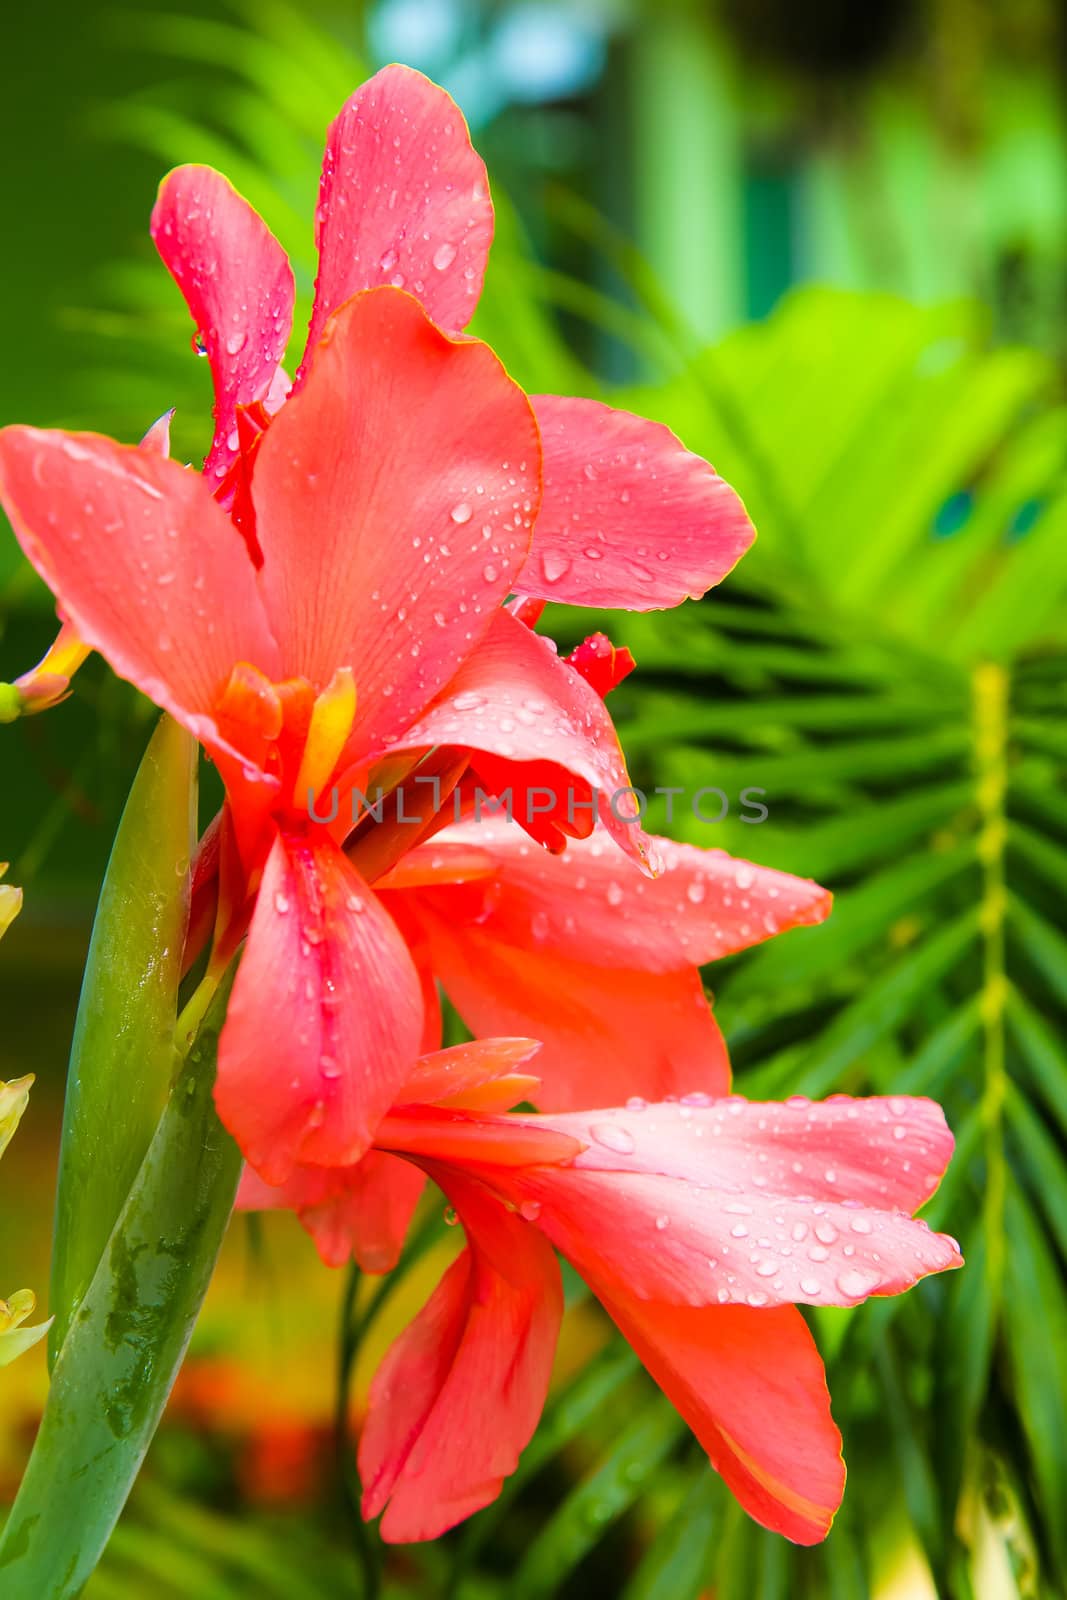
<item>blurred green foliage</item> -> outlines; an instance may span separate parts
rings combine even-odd
[[[675,5],[633,41],[587,109],[591,127],[611,128],[607,90],[629,87],[634,168],[583,197],[559,162],[554,182],[523,185],[522,134],[533,113],[503,117],[478,138],[522,207],[498,184],[499,231],[477,327],[529,389],[596,394],[669,423],[744,493],[761,537],[719,593],[671,615],[605,619],[640,667],[612,702],[637,784],[765,788],[769,819],[757,829],[732,815],[714,830],[679,812],[669,830],[819,878],[838,894],[833,919],[718,967],[709,975],[745,1094],[930,1093],[946,1103],[959,1154],[927,1218],[962,1235],[966,1271],[856,1312],[814,1313],[851,1474],[844,1508],[825,1547],[799,1552],[746,1521],[623,1347],[614,1342],[561,1389],[501,1501],[445,1540],[388,1557],[385,1593],[466,1599],[617,1594],[628,1600],[855,1600],[894,1593],[965,1600],[1067,1593],[1067,1034],[1067,723],[1067,419],[1060,375],[1063,196],[1042,179],[1064,156],[1054,108],[1056,7],[984,8],[960,1],[930,8],[935,43],[957,18],[945,99],[924,104],[926,62],[907,59],[911,7],[834,67],[773,46],[784,8],[768,6],[750,94],[730,78],[744,7],[724,6],[724,34],[701,8]],[[131,185],[89,282],[64,281],[66,358],[61,401],[27,379],[19,414],[135,435],[177,402],[176,453],[192,458],[207,443],[208,376],[190,354],[186,312],[142,239],[154,176],[178,160],[212,161],[261,209],[293,256],[305,310],[313,278],[311,228],[322,128],[366,68],[356,49],[278,0],[202,17],[146,9],[121,20],[121,43],[144,68],[144,88],[99,97],[98,126],[127,143]],[[29,891],[25,916],[6,942],[0,979],[41,987],[76,969],[83,912],[149,723],[134,695],[95,669],[78,680],[78,706],[4,732],[3,830]],[[361,1592],[340,1502],[313,1518],[268,1519],[200,1489],[165,1440],[88,1594],[94,1600]],[[694,215],[687,160],[725,195],[702,140],[728,152],[755,123],[777,138],[815,104],[854,114],[868,93],[867,164],[846,138],[768,191],[752,176],[711,220]],[[44,598],[6,544],[0,551],[8,674],[47,642]],[[864,287],[798,289],[768,319],[707,340],[805,268],[772,219],[807,193],[807,225],[823,229],[805,269]],[[952,168],[955,196],[992,198],[957,253],[929,184]],[[101,203],[83,148],[52,174],[79,214]],[[782,254],[739,276],[740,241],[761,204]],[[992,82],[994,160],[977,139],[964,88]],[[7,1001],[0,1076],[37,1029]],[[56,1067],[65,1054],[66,1014],[56,1013],[32,1045]],[[873,251],[865,178],[887,177]],[[547,624],[576,636],[606,618],[561,613]],[[27,232],[10,270],[29,274],[41,239]],[[876,246],[896,225],[906,271]],[[1001,343],[1005,329],[1043,340],[1043,350]],[[966,287],[985,290],[987,306],[942,295]],[[871,287],[887,283],[930,300],[916,305]],[[1030,174],[1029,204],[1012,175]]]

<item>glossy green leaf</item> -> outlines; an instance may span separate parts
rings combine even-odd
[[[0,1591],[6,1600],[74,1600],[95,1566],[124,1505],[166,1403],[207,1288],[232,1207],[241,1164],[239,1149],[218,1121],[212,1098],[218,1036],[224,1020],[228,985],[219,993],[174,1085],[157,1130],[103,1256],[56,1361],[43,1419],[17,1498],[0,1539]]]
[[[189,865],[195,842],[198,751],[194,738],[167,716],[156,727],[131,791],[115,841],[96,916],[73,1041],[67,1087],[57,1195],[51,1297],[55,1321],[49,1335],[49,1357],[54,1363],[70,1322],[86,1292],[157,1125],[175,1068],[174,1032],[189,895]]]

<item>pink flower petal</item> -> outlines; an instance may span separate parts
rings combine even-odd
[[[537,1118],[537,1124],[582,1140],[587,1145],[570,1166],[542,1175],[531,1170],[507,1177],[508,1195],[541,1206],[541,1228],[591,1282],[623,1282],[637,1296],[677,1305],[740,1304],[758,1307],[794,1302],[852,1305],[874,1294],[897,1294],[927,1274],[960,1265],[958,1246],[909,1214],[936,1187],[951,1153],[952,1139],[939,1108],[927,1101],[845,1101],[776,1105],[727,1100]]]
[[[471,1108],[471,1097],[475,1098],[480,1110],[483,1098],[481,1093],[502,1080],[511,1083],[520,1069],[536,1059],[541,1047],[537,1040],[526,1038],[485,1037],[422,1056],[411,1076],[398,1092],[397,1103],[443,1104]],[[509,1109],[514,1099],[498,1109]]]
[[[215,437],[204,468],[211,482],[222,479],[237,457],[236,407],[267,399],[291,333],[294,292],[293,277],[285,252],[261,218],[220,173],[208,167],[189,165],[174,169],[163,181],[151,220],[152,239],[186,301],[209,360],[215,387]]]
[[[653,1099],[698,1088],[724,1094],[730,1086],[726,1048],[709,1008],[697,970],[692,967],[656,973],[592,964],[538,936],[540,924],[513,939],[492,914],[493,890],[474,883],[456,889],[382,893],[386,904],[405,903],[407,917],[415,917],[426,941],[433,967],[454,1005],[473,1032],[487,1037],[530,1034],[543,1042],[532,1068],[541,1083],[528,1097],[542,1108],[566,1109],[641,1095]],[[581,916],[581,895],[573,900],[574,914]],[[548,854],[531,843],[531,853]]]
[[[359,1159],[417,1059],[423,1022],[420,981],[399,931],[342,853],[323,836],[278,836],[267,862],[220,1044],[216,1100],[221,1119],[240,1144],[247,1159],[270,1184],[285,1183],[297,1164],[350,1165]]]
[[[260,579],[282,652],[284,674],[303,675],[322,688],[342,665],[357,673],[358,711],[348,762],[390,746],[448,681],[487,631],[524,558],[538,495],[539,447],[529,404],[486,346],[474,341],[454,342],[434,328],[411,296],[383,288],[354,298],[332,322],[304,390],[288,400],[262,440],[252,479],[257,535],[265,560]]]
[[[407,747],[452,745],[499,758],[516,790],[515,819],[526,824],[530,817],[523,810],[523,765],[546,765],[536,778],[545,788],[545,803],[554,807],[562,827],[571,816],[572,830],[588,831],[595,805],[607,831],[637,860],[646,860],[644,831],[636,820],[625,762],[609,713],[593,689],[553,651],[549,641],[533,633],[506,611],[496,612],[487,636],[454,677],[447,690],[402,737]]]
[[[563,1306],[559,1270],[551,1248],[527,1222],[509,1212],[476,1183],[449,1176],[446,1189],[467,1230],[469,1246],[451,1266],[426,1305],[388,1352],[371,1385],[368,1414],[359,1448],[359,1467],[364,1486],[363,1515],[370,1519],[383,1511],[381,1534],[390,1543],[432,1539],[494,1499],[536,1426],[546,1395]]]
[[[822,1361],[802,1317],[792,1306],[760,1311],[737,1307],[695,1309],[649,1304],[621,1290],[600,1298],[641,1361],[688,1424],[740,1504],[757,1522],[799,1544],[810,1545],[825,1537],[843,1495],[845,1477],[840,1435],[832,1420]]]
[[[657,837],[651,841],[659,873],[654,879],[639,870],[602,827],[587,839],[574,839],[557,855],[533,846],[521,829],[496,817],[449,827],[407,856],[403,864],[410,883],[421,862],[436,862],[440,883],[448,885],[450,856],[477,850],[492,858],[496,870],[479,885],[434,888],[433,903],[458,926],[469,917],[495,938],[516,949],[551,948],[561,957],[610,967],[663,972],[711,962],[795,927],[822,922],[831,910],[831,895],[814,882],[753,864],[716,849],[704,849]],[[433,874],[427,871],[425,886],[431,889]]]
[[[11,427],[0,431],[0,496],[24,551],[83,640],[105,657],[113,669],[210,744],[217,738],[212,713],[236,661],[246,661],[277,678],[278,657],[246,549],[198,475],[148,449],[121,445],[100,436]]]
[[[328,131],[315,233],[320,261],[306,360],[310,362],[329,315],[357,291],[384,285],[405,289],[417,297],[433,321],[449,333],[463,329],[473,315],[481,288],[494,226],[485,165],[473,149],[465,121],[450,96],[419,73],[405,66],[392,65],[381,70],[352,95]]]
[[[740,499],[704,460],[688,452],[668,428],[590,400],[535,395],[533,404],[542,436],[544,459],[544,493],[530,557],[517,586],[523,594],[569,603],[643,611],[675,606],[688,597],[696,598],[723,579],[756,537]]]

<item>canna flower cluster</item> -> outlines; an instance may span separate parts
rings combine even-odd
[[[366,1510],[392,1539],[430,1538],[490,1501],[537,1423],[561,1310],[557,1250],[576,1265],[752,1516],[800,1542],[822,1538],[843,1492],[843,1470],[820,1362],[796,1304],[854,1304],[960,1262],[955,1244],[912,1219],[943,1174],[953,1143],[936,1106],[914,1100],[754,1106],[731,1094],[727,1054],[699,978],[701,965],[828,914],[829,894],[809,881],[645,834],[638,815],[617,805],[630,780],[605,699],[634,663],[599,633],[565,659],[536,627],[546,601],[640,610],[673,606],[721,581],[754,537],[738,496],[666,428],[586,399],[524,394],[486,345],[464,334],[480,293],[494,223],[485,169],[450,98],[414,71],[390,66],[353,94],[329,130],[316,223],[319,268],[308,340],[292,379],[285,366],[295,297],[289,261],[261,219],[216,171],[184,166],[164,180],[151,223],[154,240],[190,310],[215,383],[214,437],[201,473],[170,460],[166,416],[135,447],[97,436],[15,427],[0,430],[0,497],[26,555],[54,592],[64,628],[42,665],[13,685],[15,711],[54,704],[90,649],[192,732],[220,770],[227,798],[196,859],[186,965],[206,954],[206,976],[182,1023],[192,1028],[237,952],[241,958],[219,1047],[215,1103],[248,1162],[241,1204],[293,1207],[328,1263],[394,1266],[426,1176],[443,1188],[464,1226],[469,1245],[381,1368],[361,1442]],[[476,1036],[473,1044],[442,1053],[441,988]],[[514,817],[485,817],[482,800],[521,796]]]

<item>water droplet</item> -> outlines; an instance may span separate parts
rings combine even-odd
[[[230,335],[225,342],[225,346],[227,353],[231,356],[237,356],[247,343],[247,335],[243,330]]]
[[[669,1227],[670,1220],[669,1216],[665,1214],[661,1214],[655,1218],[655,1226],[657,1230],[662,1231]]]
[[[862,1298],[880,1283],[878,1276],[871,1272],[853,1268],[841,1274],[836,1281],[837,1287],[841,1294],[849,1298]]]
[[[589,1130],[594,1141],[607,1149],[620,1154],[632,1154],[635,1148],[635,1141],[627,1129],[616,1123],[593,1123]]]
[[[817,1238],[824,1244],[831,1244],[836,1240],[838,1236],[837,1230],[830,1222],[826,1221],[817,1223],[814,1231]]]
[[[523,1200],[519,1206],[519,1213],[527,1222],[535,1222],[540,1216],[542,1209],[542,1203],[536,1200]]]
[[[454,1207],[450,1205],[445,1207],[443,1214],[443,1219],[448,1226],[455,1226],[458,1221],[458,1215]]]
[[[447,241],[439,246],[432,257],[432,263],[435,269],[442,272],[448,269],[455,260],[457,252],[456,247]]]
[[[472,509],[468,502],[460,502],[453,507],[450,514],[454,523],[461,525],[467,523],[471,519],[472,513]]]
[[[812,1277],[805,1277],[800,1280],[800,1289],[805,1295],[814,1296],[819,1294],[821,1286],[818,1280]]]
[[[542,570],[546,583],[554,584],[562,580],[571,569],[571,560],[564,555],[550,551],[542,556]]]
[[[686,891],[687,897],[692,904],[697,905],[704,900],[706,891],[704,883],[699,880],[694,880],[688,884]]]

